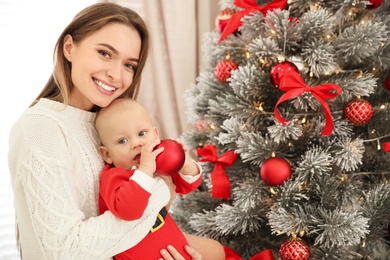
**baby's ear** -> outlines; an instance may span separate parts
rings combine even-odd
[[[107,149],[105,146],[100,146],[99,148],[99,152],[101,156],[104,160],[106,163],[110,164],[114,163],[113,162]]]
[[[155,133],[157,137],[159,137],[159,133],[157,127],[154,127]]]

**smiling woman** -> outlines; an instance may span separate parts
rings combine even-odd
[[[0,132],[0,259],[5,260],[19,259],[16,246],[13,199],[13,195],[10,183],[7,161],[9,132],[12,125],[37,95],[45,83],[52,69],[52,50],[56,40],[65,25],[72,19],[74,14],[84,7],[98,1],[88,0],[68,0],[64,1],[40,0],[33,1],[27,0],[1,0],[0,5],[0,34],[3,38],[0,42],[1,55],[0,64],[2,92],[0,106],[2,112]]]

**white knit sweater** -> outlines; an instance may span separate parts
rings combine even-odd
[[[98,152],[98,136],[94,126],[95,114],[69,106],[65,107],[62,103],[41,99],[37,104],[27,110],[15,124],[12,129],[10,138],[9,161],[9,166],[14,194],[17,222],[19,226],[23,259],[67,259],[109,259],[114,255],[129,248],[137,243],[147,234],[154,223],[159,210],[168,202],[170,194],[166,185],[163,180],[159,179],[154,187],[148,208],[140,220],[128,221],[119,220],[109,212],[98,216],[98,191],[99,177],[103,164]]]

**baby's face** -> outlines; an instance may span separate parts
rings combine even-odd
[[[105,159],[107,163],[112,163],[117,167],[121,167],[126,170],[131,169],[134,165],[138,167],[140,160],[140,153],[143,146],[159,138],[157,131],[145,109],[138,109],[138,107],[133,107],[130,109],[124,109],[116,110],[113,114],[106,118],[103,131],[100,131],[100,136],[107,152],[108,159]]]

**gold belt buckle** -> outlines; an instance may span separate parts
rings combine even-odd
[[[165,223],[164,217],[163,217],[159,212],[157,217],[160,221],[159,225],[155,227],[153,227],[151,228],[151,232],[154,232],[161,228]]]

